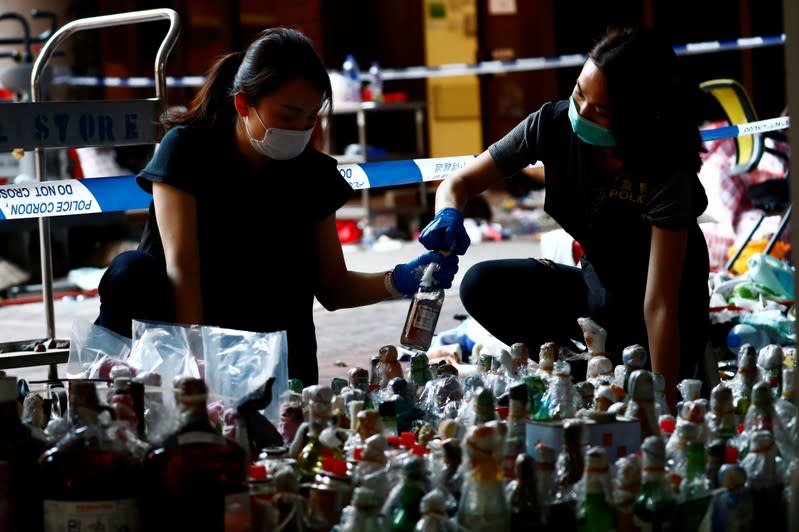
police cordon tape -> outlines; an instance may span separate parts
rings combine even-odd
[[[392,68],[380,69],[383,81],[419,79],[454,76],[491,74],[539,70],[579,66],[583,64],[588,57],[583,54],[568,54],[557,56],[548,56],[499,61],[487,61],[470,64],[463,63],[432,66],[415,66],[404,68]],[[783,45],[785,41],[785,34],[777,35],[748,37],[726,40],[700,42],[673,46],[676,55],[694,55]],[[53,83],[80,86],[124,87],[130,88],[154,86],[154,79],[145,77],[104,77],[63,75],[54,77]],[[199,87],[205,82],[205,76],[166,76],[166,84],[171,87]],[[369,81],[369,72],[361,72],[361,81]]]
[[[153,196],[140,189],[133,175],[80,179],[52,180],[32,183],[0,185],[0,220],[36,218],[121,211],[147,209]],[[338,170],[354,190],[395,186],[442,180],[474,160],[474,155],[371,162],[338,165]],[[704,141],[748,135],[789,128],[790,117],[779,117],[745,124],[702,130],[701,135]]]

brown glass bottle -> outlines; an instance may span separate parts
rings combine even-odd
[[[426,267],[417,292],[412,299],[401,336],[401,344],[407,347],[425,351],[430,347],[444,300],[444,289],[434,288],[433,274],[438,267],[438,263],[431,263]]]
[[[207,386],[201,379],[185,378],[177,383],[175,395],[179,419],[177,430],[165,439],[163,443],[151,449],[145,458],[144,473],[147,489],[144,500],[144,513],[145,527],[147,531],[201,530],[209,532],[249,528],[249,523],[231,523],[229,509],[237,505],[248,505],[247,461],[244,449],[239,445],[217,433],[212,426],[207,413]]]
[[[40,460],[41,485],[44,501],[44,528],[46,532],[53,531],[88,529],[92,526],[98,529],[139,531],[140,527],[141,462],[120,442],[109,438],[105,427],[98,421],[101,411],[113,411],[99,403],[95,383],[91,381],[75,380],[69,382],[69,410],[70,429],[67,434],[50,449],[43,454]]]
[[[38,531],[42,530],[42,500],[40,496],[37,461],[47,446],[46,442],[35,437],[26,425],[21,422],[19,414],[17,396],[17,378],[8,376],[0,378],[0,462],[6,462],[5,468],[8,484],[8,513],[0,518],[0,529],[11,532]]]

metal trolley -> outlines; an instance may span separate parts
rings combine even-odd
[[[75,148],[93,146],[114,146],[157,143],[163,133],[157,125],[157,119],[166,108],[166,86],[165,63],[180,33],[180,21],[176,11],[166,8],[146,10],[78,19],[64,25],[45,42],[32,67],[30,82],[30,102],[0,106],[0,153],[15,149],[34,150],[35,186],[42,186],[45,169],[45,148]],[[80,31],[157,21],[169,20],[169,27],[156,54],[154,67],[155,97],[139,100],[42,101],[41,77],[50,58],[67,38]],[[69,349],[47,348],[42,351],[22,350],[42,340],[21,340],[0,345],[0,369],[49,365],[48,380],[59,381],[57,364],[67,362]],[[46,340],[55,339],[55,328],[50,216],[55,215],[50,213],[38,217],[40,244],[42,290],[46,322]],[[42,134],[42,124],[55,125],[58,116],[58,134]]]

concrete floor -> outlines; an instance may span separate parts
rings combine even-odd
[[[357,364],[368,367],[370,357],[386,344],[398,344],[409,304],[408,300],[393,300],[366,307],[329,312],[317,304],[315,308],[315,321],[317,330],[320,382],[328,382],[333,377],[346,377],[347,368]],[[489,241],[473,244],[461,259],[458,273],[451,289],[447,290],[444,305],[437,330],[444,331],[459,325],[454,316],[464,313],[457,291],[463,273],[475,262],[492,258],[538,256],[539,242],[532,234],[501,241]],[[47,328],[43,303],[28,303],[0,306],[0,343],[45,338]],[[345,246],[347,263],[351,270],[368,271],[382,271],[413,258],[425,250],[417,241],[396,241],[390,249],[380,250],[376,248],[366,250],[356,246]],[[77,320],[94,321],[100,304],[97,297],[78,299],[61,299],[54,302],[54,324],[57,338],[70,338],[73,324]],[[28,368],[8,369],[7,373],[31,380],[45,379],[47,375],[47,365]],[[59,366],[59,375],[65,376],[65,366]]]

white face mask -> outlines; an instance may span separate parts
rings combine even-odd
[[[257,140],[253,138],[246,123],[245,127],[251,144],[255,150],[265,156],[275,160],[287,160],[295,158],[302,153],[309,142],[314,128],[302,131],[274,128],[266,128],[257,112],[256,114],[257,119],[265,129],[265,133],[263,139]]]

